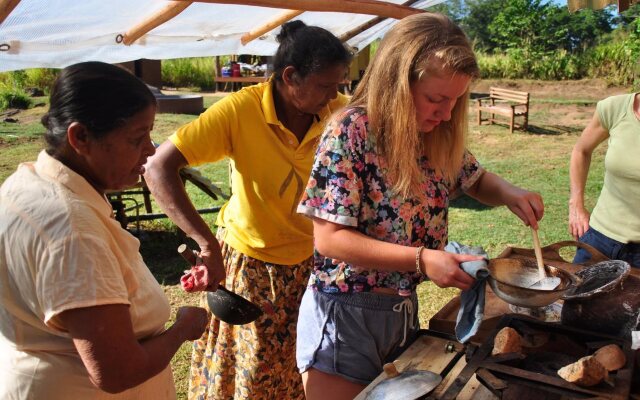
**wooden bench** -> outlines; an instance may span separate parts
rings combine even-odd
[[[477,121],[479,126],[483,121],[487,121],[491,124],[498,122],[495,118],[496,114],[507,116],[509,120],[510,133],[513,133],[514,127],[520,128],[526,131],[528,124],[529,103],[530,95],[528,92],[524,92],[494,87],[491,87],[489,97],[477,98]],[[516,117],[523,117],[523,123],[517,126],[514,121]],[[482,119],[482,111],[488,112],[491,116],[486,119]]]

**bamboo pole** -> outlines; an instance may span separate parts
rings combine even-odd
[[[122,42],[126,45],[130,45],[138,39],[150,31],[173,18],[179,14],[193,3],[190,1],[169,1],[167,5],[153,14],[143,20],[130,29],[124,34]]]
[[[0,24],[8,17],[15,7],[19,4],[20,0],[0,0]]]
[[[365,31],[382,22],[388,18],[379,16],[343,34],[339,38],[342,42],[346,42],[357,35]],[[406,6],[408,7],[415,3],[421,0],[410,0],[401,4],[402,6]]]
[[[421,10],[382,1],[372,0],[344,0],[336,1],[314,0],[196,0],[197,2],[257,6],[263,7],[293,9],[305,11],[328,12],[339,12],[375,15],[399,19],[403,18],[410,15],[422,12]],[[191,0],[175,0],[178,1],[191,2]]]
[[[270,31],[290,20],[303,13],[305,11],[295,10],[289,10],[284,12],[272,20],[246,33],[241,37],[242,46]]]

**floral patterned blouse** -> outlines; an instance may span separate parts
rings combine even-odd
[[[310,179],[297,210],[300,213],[343,225],[351,226],[366,235],[382,241],[415,247],[424,246],[430,249],[443,249],[447,242],[447,220],[449,199],[452,195],[470,188],[484,171],[472,154],[466,150],[462,167],[456,182],[452,184],[430,166],[427,157],[421,157],[419,163],[427,178],[420,190],[428,195],[421,200],[417,198],[404,199],[392,191],[391,183],[385,173],[386,161],[376,153],[374,138],[368,134],[368,118],[363,108],[349,108],[334,117],[325,130],[318,147]],[[311,277],[310,287],[330,293],[345,292],[375,292],[377,288],[389,288],[398,290],[398,295],[409,296],[423,277],[414,272],[379,271],[322,256],[316,251],[314,255],[314,272]]]

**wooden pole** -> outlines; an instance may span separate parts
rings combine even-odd
[[[241,41],[242,45],[245,45],[251,41],[274,29],[279,26],[303,13],[305,11],[295,10],[289,10],[284,12],[272,20],[259,27],[256,28],[248,32],[241,37]]]
[[[244,5],[277,8],[293,9],[305,11],[328,12],[338,12],[364,14],[381,16],[398,19],[401,19],[407,16],[422,12],[422,10],[412,8],[382,1],[372,0],[344,0],[336,1],[314,0],[196,0],[197,2]],[[191,2],[191,0],[177,0],[175,1]]]
[[[357,35],[365,31],[382,22],[388,18],[385,17],[377,17],[345,33],[338,38],[344,43]],[[415,3],[421,0],[410,0],[400,5],[408,7]]]
[[[630,4],[630,1],[628,0],[617,0],[618,8],[618,12],[621,13],[625,11],[629,8]]]
[[[124,34],[123,41],[124,45],[130,45],[138,39],[150,31],[173,18],[179,14],[193,3],[190,1],[169,1],[167,5],[131,28]]]
[[[19,4],[20,0],[0,0],[0,24],[8,17],[15,7]]]

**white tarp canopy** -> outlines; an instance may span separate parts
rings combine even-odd
[[[275,37],[280,28],[275,29],[244,46],[240,40],[242,35],[282,14],[282,9],[240,5],[230,5],[194,2],[178,15],[152,30],[130,46],[118,42],[123,34],[150,15],[166,6],[168,2],[164,0],[21,0],[0,26],[0,71],[5,71],[39,67],[60,68],[77,62],[93,60],[115,63],[141,59],[161,59],[238,54],[273,55],[277,46]],[[317,12],[307,11],[295,18],[327,29],[339,37],[377,17],[372,15],[330,12]],[[348,40],[346,44],[361,49],[384,34],[397,20],[388,18]],[[445,0],[421,0],[410,6],[422,9],[439,3]],[[387,3],[402,4],[405,0],[388,0]]]

